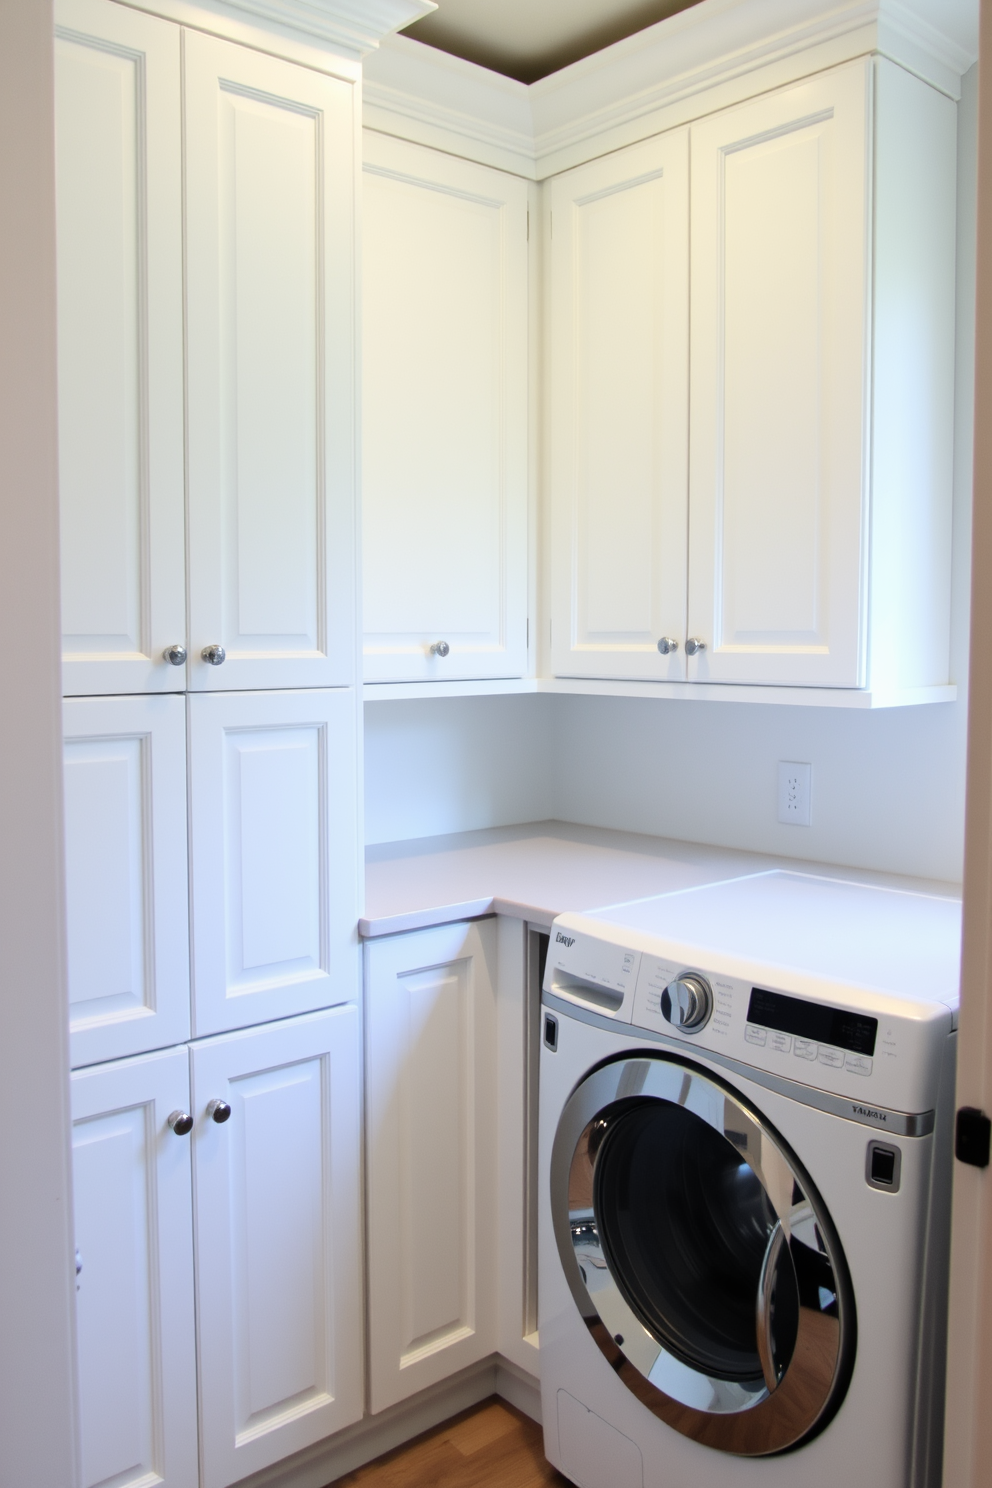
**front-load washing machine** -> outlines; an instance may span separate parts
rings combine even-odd
[[[554,921],[543,986],[539,1158],[539,1332],[546,1456],[579,1488],[937,1488],[939,1482],[960,906],[956,900],[789,872],[771,872]]]

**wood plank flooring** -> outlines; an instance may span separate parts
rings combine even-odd
[[[542,1431],[537,1424],[501,1400],[494,1397],[338,1480],[327,1488],[411,1488],[540,1488],[544,1485],[572,1486],[549,1465],[544,1457]]]

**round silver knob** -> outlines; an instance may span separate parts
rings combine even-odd
[[[164,660],[176,667],[182,666],[187,661],[187,651],[184,645],[177,643],[166,648],[163,654]]]
[[[677,638],[663,637],[657,643],[657,649],[663,655],[667,655],[676,652],[679,646],[679,642]]]
[[[226,660],[226,650],[221,644],[213,644],[204,648],[201,652],[201,656],[204,662],[213,666],[220,666]]]
[[[687,655],[693,655],[697,653],[705,651],[706,647],[705,641],[699,638],[691,637],[686,642],[685,648]]]
[[[442,658],[447,657],[450,650],[449,644],[445,641],[440,641],[432,644],[430,648],[430,654]]]
[[[177,1136],[186,1136],[192,1129],[194,1124],[192,1116],[183,1110],[175,1109],[167,1119],[167,1125]]]
[[[712,992],[705,978],[696,974],[683,974],[664,989],[661,1000],[662,1014],[669,1023],[685,1032],[702,1027],[709,1019],[713,1005]]]
[[[206,1113],[208,1117],[218,1124],[222,1124],[230,1118],[231,1114],[231,1109],[230,1105],[222,1100],[215,1098],[209,1102],[206,1109]]]

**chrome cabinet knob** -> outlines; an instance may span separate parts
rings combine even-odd
[[[661,1010],[665,1020],[676,1027],[686,1031],[702,1027],[708,1020],[712,1011],[713,1002],[711,989],[704,977],[694,974],[684,974],[668,985],[662,993]]]
[[[221,644],[213,644],[204,648],[201,652],[201,656],[204,662],[213,666],[220,666],[226,660],[226,650]]]
[[[187,1112],[176,1108],[167,1119],[167,1125],[177,1136],[186,1136],[192,1129],[194,1124],[192,1116]]]
[[[677,638],[663,637],[657,643],[657,649],[663,655],[667,655],[676,652],[679,646],[679,642]]]
[[[693,655],[697,653],[705,651],[706,647],[705,641],[699,638],[691,637],[686,642],[685,648],[687,655]]]
[[[430,654],[442,658],[447,657],[450,650],[449,644],[445,641],[439,641],[432,644],[430,648]]]
[[[184,665],[187,659],[187,650],[184,645],[177,643],[166,648],[163,653],[163,659],[172,665],[178,667]]]
[[[222,1124],[230,1118],[231,1114],[231,1108],[229,1104],[222,1100],[214,1098],[209,1102],[206,1109],[206,1113],[208,1117],[218,1124]]]

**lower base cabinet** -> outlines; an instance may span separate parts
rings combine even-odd
[[[202,1488],[223,1488],[361,1419],[364,1401],[361,1194],[360,1017],[354,1004],[206,1040],[191,1046],[192,1094],[197,1120],[194,1159]]]
[[[346,1005],[124,1061],[77,1070],[72,1077],[76,1235],[79,1258],[77,1320],[84,1487],[222,1488],[359,1420],[363,1409],[360,1042],[360,1010]],[[191,1131],[181,1119],[169,1126],[174,1112],[192,1117]],[[199,1454],[197,1450],[197,1377],[199,1381]]]
[[[198,1488],[197,1422],[190,1136],[176,1134],[167,1123],[172,1112],[189,1112],[189,1065],[187,1048],[183,1047],[80,1070],[72,1075],[74,1203],[77,1256],[77,1336],[82,1488],[159,1484],[163,1488]]]
[[[369,942],[366,947],[368,1287],[369,1291],[370,1409],[378,1412],[491,1354],[496,1348],[495,1238],[497,1215],[496,1088],[496,920],[439,927]]]

